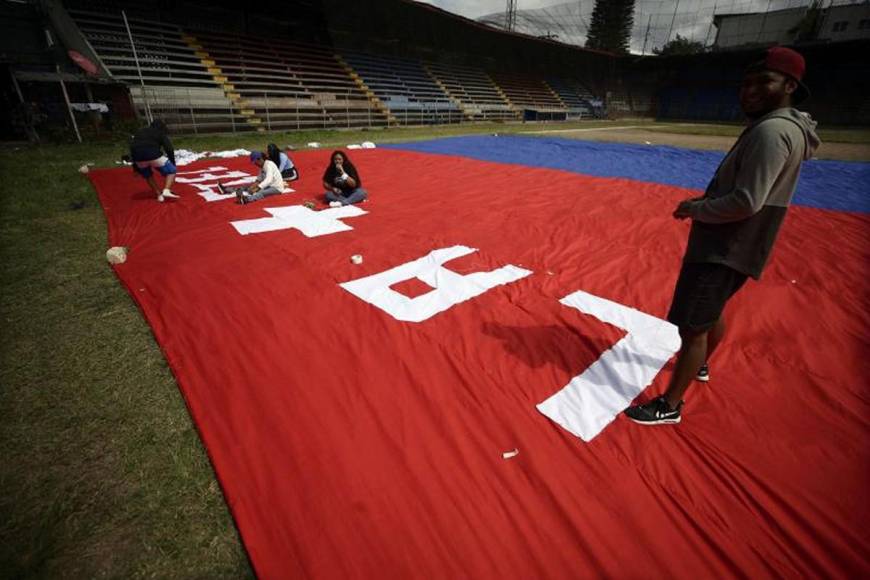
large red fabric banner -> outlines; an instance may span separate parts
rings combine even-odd
[[[130,246],[129,259],[115,271],[152,326],[200,432],[257,573],[262,577],[362,578],[801,577],[858,577],[868,571],[868,415],[869,217],[793,206],[763,280],[748,283],[728,307],[731,334],[711,363],[711,382],[690,389],[681,425],[643,428],[618,415],[628,402],[660,393],[679,341],[664,320],[689,227],[669,216],[676,201],[699,192],[669,186],[437,155],[376,149],[351,152],[371,200],[356,207],[308,209],[301,204],[318,193],[329,151],[301,152],[294,158],[302,176],[290,193],[242,206],[216,195],[216,180],[241,181],[256,169],[244,159],[205,160],[180,170],[177,201],[158,204],[129,168],[90,172],[108,219],[110,245]]]

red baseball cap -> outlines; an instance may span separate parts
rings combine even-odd
[[[801,54],[789,48],[776,46],[767,50],[763,59],[750,66],[747,72],[754,72],[760,70],[769,70],[784,74],[796,81],[798,86],[792,97],[792,103],[797,104],[805,100],[811,94],[802,81],[806,68],[805,59]]]

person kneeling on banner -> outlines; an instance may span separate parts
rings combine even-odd
[[[217,187],[221,194],[235,194],[238,203],[245,204],[260,200],[266,197],[283,193],[285,184],[276,164],[265,156],[262,152],[257,151],[250,153],[250,160],[261,169],[253,185],[237,188],[229,188],[218,182]]]
[[[367,193],[361,186],[361,180],[355,167],[343,151],[338,150],[333,152],[330,163],[323,176],[323,184],[326,189],[325,196],[331,207],[335,207],[359,203],[367,198]]]
[[[174,148],[168,136],[168,130],[164,122],[156,118],[149,126],[138,130],[133,136],[130,143],[130,154],[134,171],[145,179],[154,193],[158,202],[162,202],[166,199],[180,197],[171,191],[177,171],[175,164]],[[161,191],[153,175],[152,168],[156,168],[160,174],[165,177],[165,184]]]
[[[299,179],[299,174],[293,162],[287,153],[280,150],[274,143],[270,143],[267,147],[267,154],[269,159],[276,164],[283,179],[288,183]]]

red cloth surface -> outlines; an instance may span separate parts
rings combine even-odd
[[[158,204],[129,168],[90,172],[109,221],[109,245],[130,246],[129,258],[115,273],[141,308],[173,370],[260,578],[333,578],[830,577],[855,577],[870,574],[868,410],[869,216],[793,206],[761,282],[749,281],[726,310],[731,332],[711,363],[711,383],[690,388],[681,425],[649,428],[618,418],[587,444],[538,413],[535,406],[567,384],[625,333],[558,302],[579,289],[664,318],[690,225],[670,217],[676,202],[698,191],[621,179],[608,179],[445,156],[375,149],[350,152],[370,195],[366,215],[343,220],[354,230],[310,239],[294,230],[240,236],[229,221],[269,216],[263,208],[299,204],[321,192],[320,179],[329,151],[300,152],[293,156],[302,176],[292,193],[242,207],[230,201],[207,203],[188,186],[176,185],[182,200]],[[463,274],[513,264],[534,274],[492,290],[419,323],[400,322],[341,288],[339,284],[403,264],[437,249],[460,244],[480,250],[445,266]],[[256,173],[246,159],[201,161],[181,171],[220,165]],[[669,364],[638,400],[661,393],[671,370]],[[413,297],[428,289],[401,283],[394,288]],[[505,461],[501,453],[516,448],[520,455]]]

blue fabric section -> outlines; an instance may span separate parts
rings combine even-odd
[[[153,172],[150,166],[142,167],[137,166],[134,162],[133,167],[134,172],[140,175],[144,178],[148,178],[152,176]]]
[[[158,170],[163,176],[167,176],[171,174],[176,174],[177,170],[176,166],[170,161],[167,160],[163,166],[158,168]]]
[[[652,146],[582,141],[570,139],[514,136],[468,136],[392,145],[384,147],[420,152],[462,156],[482,160],[557,169],[601,177],[619,177],[704,190],[724,156],[724,152],[695,150],[664,146]],[[832,210],[870,213],[870,163],[811,160],[804,164],[793,204]]]

